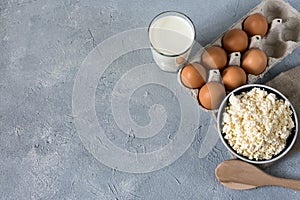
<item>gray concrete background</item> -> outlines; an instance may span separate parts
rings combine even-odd
[[[206,114],[201,112],[201,125],[193,145],[182,157],[169,166],[158,171],[145,174],[130,174],[117,171],[105,166],[95,159],[83,146],[75,129],[72,113],[72,89],[76,73],[84,59],[95,46],[110,36],[129,29],[147,26],[152,17],[163,10],[176,10],[186,13],[193,21],[197,29],[197,41],[204,46],[211,41],[261,1],[256,0],[250,1],[207,1],[203,0],[195,1],[161,1],[157,0],[147,1],[134,1],[58,0],[1,0],[0,5],[0,35],[1,39],[0,58],[0,186],[0,199],[243,199],[300,199],[300,192],[277,187],[267,187],[246,191],[234,191],[226,188],[219,184],[214,175],[214,169],[222,161],[231,157],[220,142],[206,158],[198,159],[197,152],[206,132],[209,118]],[[300,152],[295,152],[265,170],[271,174],[283,177],[300,179]],[[300,64],[299,56],[300,49],[297,49],[269,72],[264,80],[270,79],[279,73]],[[126,55],[112,64],[112,68],[140,64],[152,58],[150,52],[145,50],[135,55]],[[100,96],[112,82],[115,74],[111,73],[98,86],[97,94]],[[136,121],[142,124],[143,105],[133,101],[139,106],[132,106],[131,110]],[[102,120],[104,108],[100,100],[96,105],[98,117]],[[289,0],[290,4],[300,11],[300,3],[295,0]],[[147,88],[152,92],[154,100],[158,88],[153,87]],[[136,96],[142,95],[144,91],[136,91]]]

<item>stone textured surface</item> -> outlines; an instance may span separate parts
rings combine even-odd
[[[210,42],[261,1],[257,0],[249,1],[230,0],[226,1],[197,1],[187,0],[161,1],[157,0],[147,1],[132,0],[130,1],[114,0],[107,1],[99,0],[2,0],[0,4],[0,95],[0,199],[155,199],[296,199],[300,198],[300,192],[276,187],[268,187],[245,191],[235,191],[225,188],[218,183],[214,175],[214,169],[222,161],[231,157],[220,142],[206,158],[199,159],[196,153],[207,129],[208,119],[205,113],[201,113],[202,119],[200,128],[194,144],[183,156],[171,165],[158,171],[146,174],[130,174],[116,171],[101,164],[84,148],[74,126],[72,112],[72,89],[75,76],[83,60],[96,45],[110,36],[129,29],[147,26],[154,15],[165,10],[177,10],[187,14],[194,22],[197,29],[197,41],[204,45]],[[300,179],[299,141],[294,151],[287,157],[265,170],[270,173],[277,176]],[[269,80],[281,72],[300,64],[300,49],[297,49],[269,72],[262,81]],[[150,56],[149,52],[144,52],[141,57],[134,59],[124,57],[112,65],[121,65],[124,61],[128,65],[137,63]],[[295,0],[289,0],[291,5],[300,11],[300,3]],[[133,108],[133,112],[140,112]]]

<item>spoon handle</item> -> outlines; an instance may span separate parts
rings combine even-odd
[[[296,180],[283,178],[276,177],[272,177],[272,181],[271,185],[282,186],[288,188],[290,188],[296,190],[300,190],[300,180]]]

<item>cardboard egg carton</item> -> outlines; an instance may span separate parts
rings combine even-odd
[[[266,54],[268,58],[268,64],[266,69],[264,72],[257,76],[249,74],[247,82],[249,84],[256,82],[259,79],[276,64],[278,63],[288,55],[296,48],[300,46],[300,13],[289,4],[281,0],[264,0],[224,32],[212,42],[205,47],[198,51],[196,55],[189,60],[190,63],[197,62],[201,63],[201,56],[205,48],[215,45],[222,46],[222,36],[228,31],[232,29],[242,29],[243,22],[250,14],[259,13],[266,17],[268,21],[269,27],[267,34],[264,37],[256,36],[251,37],[249,49],[254,47],[263,50]],[[234,52],[229,55],[229,65],[240,65],[241,59],[241,54],[238,52]],[[217,80],[216,76],[220,76],[215,73],[214,70],[210,70],[207,82],[211,81],[211,79]],[[193,97],[198,101],[198,89],[189,89]],[[181,70],[178,73],[178,82],[182,85],[180,76]],[[202,107],[199,102],[200,107],[206,111],[217,112],[217,110],[208,110]],[[218,82],[221,82],[220,78]]]

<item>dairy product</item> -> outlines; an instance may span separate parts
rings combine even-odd
[[[161,69],[168,71],[177,71],[179,67],[186,61],[188,57],[189,51],[193,44],[195,36],[195,31],[191,21],[185,16],[179,13],[175,12],[166,12],[156,17],[151,24],[149,28],[149,37],[152,47],[152,51],[154,59]]]
[[[275,155],[279,154],[285,147],[287,139],[291,133],[292,128],[295,126],[291,116],[292,114],[289,102],[285,101],[281,99],[277,99],[275,94],[263,90],[258,88],[254,88],[250,91],[237,96],[232,94],[229,99],[229,104],[226,108],[223,117],[223,128],[222,130],[224,137],[232,148],[239,154],[249,158],[257,160],[270,159]]]
[[[150,28],[149,36],[153,47],[158,51],[166,55],[177,55],[183,53],[190,48],[193,42],[194,38],[194,31],[190,24],[184,19],[180,17],[176,16],[166,16],[161,18],[154,22]]]

